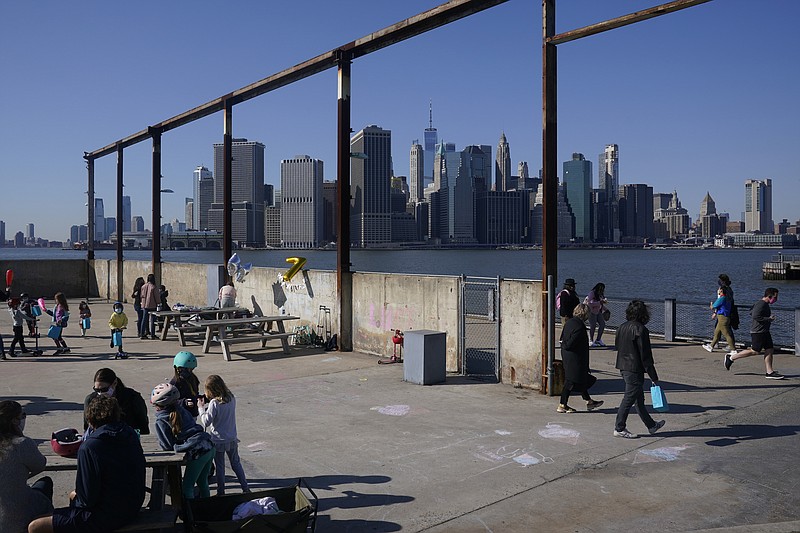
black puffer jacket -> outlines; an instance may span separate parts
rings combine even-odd
[[[658,382],[658,376],[654,364],[649,334],[649,331],[644,324],[637,321],[629,320],[620,326],[617,332],[615,344],[617,350],[616,369],[639,373],[647,373],[653,382]]]

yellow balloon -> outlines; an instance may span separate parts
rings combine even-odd
[[[302,257],[291,257],[286,259],[286,263],[293,263],[293,266],[288,269],[283,275],[283,280],[287,282],[291,280],[296,274],[296,273],[302,269],[306,262],[306,258]]]

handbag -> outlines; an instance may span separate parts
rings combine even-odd
[[[91,321],[90,317],[85,317],[81,319],[82,327],[82,328],[86,330],[91,328]]]
[[[607,321],[609,320],[611,316],[611,312],[609,309],[604,306],[602,311],[602,315],[604,320]]]
[[[47,336],[53,339],[57,339],[61,337],[62,331],[62,326],[52,325],[48,328]]]
[[[117,330],[119,331],[114,331],[112,334],[112,342],[115,347],[121,347],[122,345],[122,331]]]
[[[665,395],[663,390],[660,386],[656,385],[652,385],[650,389],[651,395],[652,404],[654,409],[659,412],[669,412],[669,406]]]

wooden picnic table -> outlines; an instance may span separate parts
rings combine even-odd
[[[224,359],[229,362],[231,358],[229,344],[244,342],[260,341],[263,348],[268,340],[278,339],[282,342],[283,353],[290,354],[288,339],[293,333],[286,332],[284,322],[291,320],[299,320],[299,316],[287,315],[276,315],[274,316],[261,316],[242,318],[198,319],[187,321],[191,325],[206,330],[202,353],[208,353],[212,342],[219,342],[222,347]],[[272,331],[272,323],[276,325],[277,331]],[[256,326],[251,329],[244,327],[249,325]]]
[[[141,437],[141,442],[144,453],[146,467],[152,469],[152,481],[150,489],[150,500],[147,507],[153,510],[160,510],[164,508],[166,499],[166,488],[168,483],[173,508],[180,511],[182,503],[182,480],[181,465],[185,464],[185,454],[172,451],[165,451],[160,448],[154,435],[146,435]],[[39,449],[47,460],[45,471],[60,471],[77,470],[77,459],[59,456],[53,451],[49,440],[39,445]]]
[[[153,311],[149,313],[158,318],[164,318],[164,323],[161,332],[160,340],[166,340],[167,334],[173,321],[178,332],[181,345],[185,347],[185,340],[182,334],[184,325],[183,318],[199,315],[201,317],[205,316],[217,318],[224,314],[228,313],[233,314],[233,313],[249,311],[247,308],[237,307],[231,307],[219,308],[212,307],[208,308],[172,310]]]

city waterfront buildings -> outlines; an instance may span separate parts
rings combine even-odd
[[[774,233],[774,224],[772,218],[772,179],[766,179],[764,180],[745,180],[745,232]]]
[[[190,229],[203,230],[209,228],[209,211],[214,201],[215,193],[214,179],[211,171],[207,168],[203,166],[197,166],[193,172],[193,203],[191,224],[189,225]]]
[[[299,155],[294,158],[281,161],[281,187],[282,195],[281,218],[281,239],[283,247],[303,249],[320,247],[323,239],[323,162],[305,155]]]
[[[566,190],[566,197],[575,218],[575,228],[574,237],[577,242],[592,242],[592,236],[592,166],[590,161],[586,160],[582,153],[573,153],[572,160],[563,163],[563,183]]]
[[[234,241],[244,245],[259,246],[264,245],[264,159],[265,147],[262,143],[241,138],[233,139],[232,149],[231,198],[232,237]],[[223,231],[224,202],[224,170],[223,143],[213,144],[214,150],[214,200],[209,211],[209,228],[221,232]]]
[[[501,133],[497,149],[495,173],[495,185],[494,190],[501,191],[506,191],[511,189],[511,162],[510,147],[508,142],[504,133]]]
[[[357,132],[351,139],[351,152],[365,154],[367,159],[357,158],[351,159],[351,242],[354,246],[361,247],[391,243],[391,215],[390,196],[392,169],[391,142],[391,131],[383,129],[375,125],[370,125]]]

